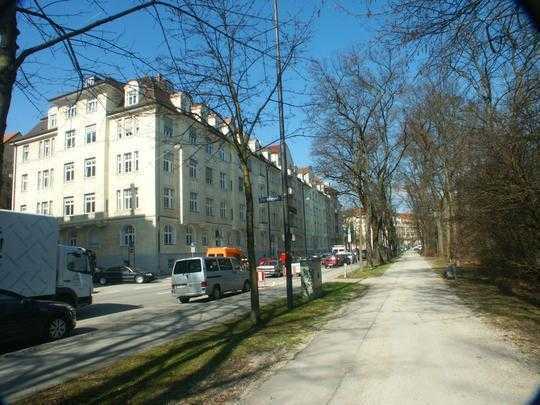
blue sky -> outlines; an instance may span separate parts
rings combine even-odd
[[[318,9],[312,29],[313,34],[306,50],[306,57],[317,58],[331,57],[337,52],[346,50],[353,46],[368,46],[368,42],[373,39],[378,23],[376,19],[354,16],[344,11],[341,6],[352,12],[364,12],[366,1],[352,0],[309,0],[297,2],[286,0],[280,0],[280,11],[283,19],[292,14],[298,14],[307,19]],[[16,131],[27,132],[48,109],[47,99],[70,89],[76,81],[66,79],[74,76],[64,50],[60,46],[52,50],[43,51],[22,66],[29,76],[36,75],[32,81],[34,87],[24,94],[19,90],[15,90],[8,118],[8,131]],[[123,45],[145,54],[165,52],[165,47],[155,25],[142,12],[105,28],[109,35],[119,34]],[[289,141],[296,165],[304,165],[311,164],[310,147],[310,138],[297,137]],[[300,108],[286,108],[286,132],[290,133],[304,126],[304,115]],[[304,66],[300,66],[296,72],[285,73],[285,89],[301,89],[306,87]],[[39,36],[25,25],[21,24],[20,44],[22,49],[40,42]],[[278,137],[278,128],[276,123],[257,129],[257,136],[264,142],[268,142]],[[102,15],[99,9],[94,12],[88,12],[81,18],[71,18],[68,23],[73,28]],[[286,92],[284,97],[286,102],[301,104],[306,99]],[[130,78],[131,70],[127,65],[123,72],[107,72],[118,79]],[[119,1],[114,3],[114,7],[121,8],[133,3],[129,1]],[[81,57],[81,64],[91,69],[96,64]],[[271,7],[271,1],[261,2],[261,6]],[[84,51],[78,51],[83,56]]]

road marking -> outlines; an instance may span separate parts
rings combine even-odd
[[[163,292],[159,292],[156,294],[161,295],[166,294],[170,294],[170,291],[165,291]]]

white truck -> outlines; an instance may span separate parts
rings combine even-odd
[[[0,210],[0,289],[11,291],[27,297],[52,300],[64,302],[76,307],[92,303],[94,256],[92,252],[80,247],[59,245],[59,227],[57,221],[54,217]]]

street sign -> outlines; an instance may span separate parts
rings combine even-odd
[[[273,196],[259,197],[259,203],[266,203],[282,201],[282,197],[279,195],[275,196]]]

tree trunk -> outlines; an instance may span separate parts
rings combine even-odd
[[[15,65],[17,45],[17,39],[19,32],[17,28],[16,13],[16,0],[8,0],[0,14],[0,135],[2,139],[0,139],[0,193],[3,188],[4,175],[3,170],[4,146],[3,139],[7,124],[7,117],[10,106],[12,94],[12,90],[16,79],[16,65]]]
[[[248,161],[240,158],[243,177],[243,181],[246,207],[246,238],[247,252],[249,267],[251,289],[250,287],[251,299],[251,319],[254,324],[259,324],[261,320],[260,315],[259,295],[258,286],[258,277],[256,267],[256,260],[254,238],[255,240],[254,223],[254,215],[253,196],[250,171],[248,165]]]

